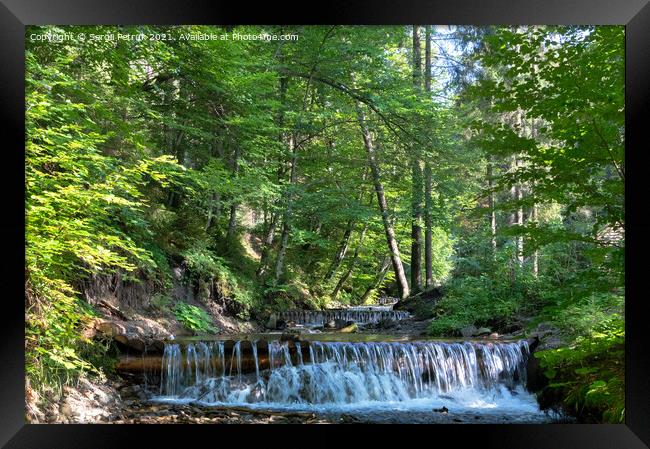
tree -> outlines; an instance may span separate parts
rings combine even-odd
[[[396,280],[398,285],[399,295],[400,299],[406,299],[409,295],[409,288],[402,263],[398,244],[395,238],[395,232],[389,218],[388,209],[375,152],[375,150],[372,139],[361,104],[358,101],[356,105],[357,111],[357,117],[360,126],[373,180],[378,203],[384,226],[384,229]]]
[[[414,148],[411,155],[412,185],[412,202],[411,249],[411,289],[415,293],[421,290],[422,285],[421,274],[422,270],[421,266],[422,256],[422,228],[423,174],[418,150]],[[421,81],[422,75],[420,39],[418,26],[413,26],[412,34],[413,44],[413,81],[414,89],[417,93],[421,91]]]

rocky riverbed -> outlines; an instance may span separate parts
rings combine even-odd
[[[559,418],[552,415],[541,416],[530,414],[481,413],[455,412],[444,407],[424,410],[400,410],[399,407],[389,410],[335,412],[317,413],[305,411],[277,410],[258,410],[239,407],[214,407],[189,404],[160,404],[152,403],[142,404],[134,403],[124,411],[124,418],[112,421],[116,424],[186,424],[190,423],[203,424],[360,424],[383,424],[400,423],[443,424],[460,423],[471,424],[542,423],[561,422]]]

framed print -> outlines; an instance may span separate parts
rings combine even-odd
[[[536,447],[641,448],[649,444],[648,350],[644,344],[643,275],[648,226],[644,212],[643,113],[647,111],[649,7],[645,1],[605,2],[421,2],[324,5],[317,16],[289,4],[243,5],[161,2],[24,2],[2,1],[2,109],[7,138],[4,237],[10,244],[3,262],[8,295],[4,305],[2,443],[9,447],[116,447],[143,438],[150,446],[200,438],[271,441],[287,438],[286,427],[260,424],[306,424],[304,444],[349,444],[336,432],[358,429],[370,440],[399,431],[423,440],[442,433],[463,447],[471,439],[486,447]],[[24,312],[12,292],[24,288]]]

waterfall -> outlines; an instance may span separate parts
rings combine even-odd
[[[375,323],[385,320],[394,321],[401,320],[409,317],[409,313],[405,311],[395,311],[388,309],[391,307],[379,306],[368,308],[361,306],[357,308],[317,311],[294,310],[282,312],[276,315],[276,317],[285,321],[291,321],[297,324],[311,326],[323,326],[329,321],[334,320],[353,321],[360,324]]]
[[[447,342],[427,341],[405,342],[305,342],[269,341],[265,349],[254,342],[234,342],[230,350],[230,368],[226,377],[224,342],[175,343],[166,345],[162,363],[160,395],[165,398],[195,400],[205,403],[304,405],[360,404],[398,402],[458,395],[468,391],[486,397],[493,397],[503,391],[521,390],[525,382],[525,366],[530,351],[525,340],[514,342]]]
[[[259,360],[257,350],[257,341],[252,341],[251,344],[252,351],[255,363],[255,365],[256,381],[258,381],[259,383],[260,377],[259,364]]]
[[[364,305],[360,306],[356,306],[348,307],[347,310],[350,311],[391,311],[393,306],[391,305]]]

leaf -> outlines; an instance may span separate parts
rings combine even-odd
[[[550,379],[556,378],[555,377],[558,372],[554,369],[548,369],[543,372],[546,377]]]

